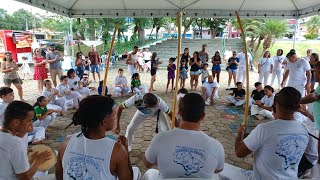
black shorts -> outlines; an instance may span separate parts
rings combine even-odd
[[[157,70],[151,70],[150,73],[151,71],[151,76],[154,76],[155,75]]]

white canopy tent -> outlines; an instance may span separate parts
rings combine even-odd
[[[185,12],[184,16],[191,17],[207,17],[226,18],[235,17],[235,11],[238,11],[241,17],[262,18],[278,18],[295,19],[318,14],[320,11],[320,0],[15,0],[17,1],[37,7],[55,13],[72,18],[87,17],[168,17],[176,17],[177,11],[182,10]]]

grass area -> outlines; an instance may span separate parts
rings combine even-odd
[[[295,49],[299,57],[303,57],[307,55],[306,54],[307,49],[313,49],[314,52],[320,53],[320,41],[313,40],[311,41],[296,41],[295,45]],[[293,41],[276,41],[272,47],[269,50],[272,56],[276,55],[277,48],[278,49],[283,49],[284,53],[284,57],[293,47]],[[255,64],[256,64],[262,53],[262,45],[260,45],[260,47],[257,52],[257,54],[255,58]]]

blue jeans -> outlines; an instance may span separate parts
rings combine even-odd
[[[91,73],[96,73],[94,72],[99,73],[100,71],[100,65],[98,64],[96,65],[90,65],[91,69]]]

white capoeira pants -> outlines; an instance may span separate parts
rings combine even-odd
[[[124,87],[114,87],[114,88],[115,93],[119,94],[122,93],[124,95],[128,93],[130,89],[128,87],[122,88]]]
[[[52,113],[51,115],[47,115],[44,119],[40,120],[39,119],[33,122],[33,126],[36,127],[44,127],[46,129],[49,125],[54,119],[54,117]]]
[[[82,95],[89,96],[90,94],[90,89],[87,87],[82,87],[77,91]]]
[[[45,128],[40,126],[41,127],[33,127],[33,131],[28,133],[28,142],[33,142],[35,140],[40,141],[45,139]]]
[[[55,100],[53,100],[53,104],[51,103],[47,104],[47,109],[52,109],[60,111],[65,112],[67,111],[66,102],[66,101],[65,97],[61,97]]]
[[[158,117],[158,111],[155,113],[151,115],[146,115],[142,114],[139,110],[137,110],[130,123],[127,128],[125,136],[128,140],[128,150],[131,151],[132,142],[134,138],[134,133],[145,120],[150,117]],[[164,112],[160,111],[159,114],[158,127],[160,132],[168,131],[171,128],[167,119],[167,115]]]
[[[251,115],[260,115],[269,119],[274,119],[274,117],[271,111],[269,111],[265,109],[263,109],[259,107],[256,105],[252,105],[251,108]]]
[[[212,88],[205,88],[205,92],[206,92],[205,96],[205,100],[209,98],[210,98],[211,95],[213,90]],[[218,95],[219,88],[218,87],[214,93],[214,98],[213,96],[214,101],[218,100],[219,96]]]
[[[80,93],[76,91],[72,91],[71,94],[69,94],[65,95],[65,99],[67,100],[71,100],[72,102],[72,106],[77,107],[79,106],[79,101],[81,97],[82,97]],[[68,102],[67,104],[69,104]]]
[[[259,77],[258,82],[262,83],[262,80],[264,85],[268,85],[268,81],[270,73],[269,71],[263,72],[262,70],[259,74]]]
[[[246,80],[246,67],[239,67],[238,70],[237,78],[237,82],[242,82],[245,86]]]
[[[229,101],[235,105],[236,106],[243,106],[241,105],[245,104],[245,100],[241,99],[236,99],[232,96],[228,96],[227,99]]]
[[[251,97],[249,97],[249,107],[250,107],[255,104],[255,100]]]
[[[273,86],[274,81],[277,76],[278,84],[278,89],[281,89],[281,84],[283,76],[283,70],[273,70],[272,73],[271,86]]]
[[[133,88],[134,92],[137,93],[145,94],[148,93],[147,87],[143,84],[142,84],[138,87]]]

